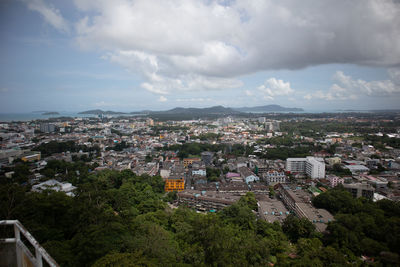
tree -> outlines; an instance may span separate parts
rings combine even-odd
[[[139,252],[131,253],[124,253],[112,252],[104,256],[96,261],[92,266],[95,267],[113,266],[140,267],[154,267],[159,266],[156,260],[147,258],[142,252],[138,251]]]
[[[177,191],[172,191],[174,192],[168,192],[164,199],[167,202],[172,202],[176,200],[177,198]]]
[[[246,194],[239,199],[239,204],[245,206],[249,207],[252,210],[257,211],[258,209],[258,203],[253,192],[247,192]]]
[[[255,215],[254,214],[250,208],[246,205],[240,204],[241,203],[236,203],[222,210],[220,215],[222,219],[229,223],[232,223],[238,226],[242,229],[253,230],[255,229],[256,219]]]
[[[292,213],[284,220],[282,227],[282,228],[284,232],[292,242],[297,242],[298,239],[303,238],[309,238],[315,235],[315,227],[308,219],[295,217]]]
[[[312,199],[313,205],[318,208],[328,209],[327,210],[334,214],[341,212],[352,210],[357,206],[358,200],[354,199],[350,193],[343,188],[344,187],[340,185],[326,192],[320,194]]]
[[[333,211],[336,219],[328,224],[328,233],[323,236],[315,231],[314,225],[306,219],[300,219],[291,214],[281,225],[277,222],[271,224],[256,217],[257,201],[253,193],[246,194],[238,202],[215,213],[202,214],[187,208],[169,209],[165,203],[166,199],[176,197],[174,192],[165,195],[163,191],[163,180],[158,176],[137,176],[129,170],[121,171],[103,171],[86,175],[79,180],[75,197],[70,197],[61,192],[47,191],[41,193],[29,192],[28,188],[15,184],[8,183],[0,185],[0,213],[3,218],[18,219],[62,266],[171,266],[267,266],[273,264],[277,266],[332,266],[361,265],[359,259],[361,255],[369,255],[375,258],[378,265],[398,266],[400,245],[400,204],[386,199],[375,203],[366,199],[354,199],[342,188],[338,187],[321,194],[313,200],[315,204]],[[81,163],[52,162],[49,166],[55,171],[82,167]]]
[[[13,219],[18,218],[18,214],[17,211],[20,206],[21,203],[25,197],[26,189],[25,187],[20,186],[16,184],[5,184],[0,186],[0,218],[9,219]]]
[[[14,180],[20,184],[28,182],[29,178],[30,173],[31,174],[28,164],[24,163],[20,163],[22,164],[17,164],[14,169],[14,173],[12,177]]]
[[[269,186],[269,197],[272,198],[273,198],[276,194],[273,187],[271,186]]]
[[[351,176],[352,174],[350,170],[348,169],[342,168],[342,166],[341,165],[337,163],[338,164],[334,164],[332,168],[332,173],[339,176]]]

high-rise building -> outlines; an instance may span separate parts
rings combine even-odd
[[[286,170],[292,172],[302,173],[306,173],[308,175],[313,179],[320,178],[324,178],[325,176],[325,164],[322,159],[317,158],[313,157],[308,157],[304,158],[288,158],[286,161]]]
[[[55,130],[55,126],[54,124],[46,123],[41,123],[40,126],[40,131],[44,133],[48,133],[56,131]]]
[[[319,158],[311,157],[307,157],[306,164],[305,163],[306,170],[306,174],[310,176],[312,179],[321,178],[325,178],[325,164],[321,158],[319,161]]]
[[[268,131],[279,131],[280,129],[280,121],[267,121],[269,122],[265,122],[265,129]]]
[[[305,166],[306,158],[287,158],[286,163],[286,170],[291,172],[298,173],[305,173]]]

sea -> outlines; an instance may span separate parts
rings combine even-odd
[[[41,120],[45,120],[51,118],[66,117],[79,118],[83,118],[98,117],[98,115],[90,114],[80,114],[72,112],[59,112],[59,114],[49,115],[45,115],[41,113],[32,112],[30,113],[0,113],[0,122],[24,121]],[[116,115],[105,115],[108,117],[129,116],[136,116],[140,114],[118,114]]]
[[[59,112],[59,114],[51,115],[44,115],[43,113],[35,112],[31,112],[29,113],[0,113],[0,122],[24,121],[41,120],[52,118],[64,117],[81,118],[98,117],[98,115],[90,114],[79,114],[76,112]],[[307,113],[341,113],[347,111],[339,110],[303,110],[305,111],[293,112],[292,113],[300,113],[298,114]],[[108,117],[131,116],[139,116],[142,114],[118,114],[114,115],[105,115]],[[278,113],[289,113],[291,112],[275,112]],[[259,112],[253,112],[254,114]],[[260,112],[261,114],[266,112]]]

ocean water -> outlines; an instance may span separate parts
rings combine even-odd
[[[24,121],[41,120],[52,118],[64,117],[81,118],[98,117],[98,115],[90,114],[80,114],[72,112],[59,112],[59,114],[55,115],[44,115],[41,113],[36,112],[32,112],[30,113],[0,113],[0,122]],[[107,117],[134,116],[141,116],[144,114],[122,114],[108,115],[104,115]]]
[[[96,115],[81,114],[66,112],[59,112],[59,114],[55,115],[42,115],[41,113],[37,113],[31,112],[33,113],[0,113],[0,122],[22,121],[29,121],[33,120],[44,119],[62,117],[95,117]]]

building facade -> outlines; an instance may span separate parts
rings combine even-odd
[[[185,168],[192,164],[196,162],[200,162],[202,160],[198,158],[186,158],[184,159],[183,160],[183,164]]]
[[[375,190],[370,184],[364,183],[355,183],[351,184],[345,184],[343,185],[345,189],[351,193],[354,198],[364,197],[368,199],[373,199]]]
[[[183,191],[185,187],[185,180],[182,178],[169,178],[165,179],[165,191],[168,192],[178,191],[179,192]]]
[[[268,171],[268,172],[264,174],[265,181],[266,181],[268,185],[274,185],[278,183],[286,183],[287,179],[287,178],[284,172],[272,171]]]
[[[325,178],[325,164],[322,159],[317,158],[313,157],[308,157],[304,158],[288,158],[286,161],[286,170],[291,172],[298,173],[305,173],[313,179],[321,178]]]
[[[329,182],[330,187],[335,187],[340,184],[344,184],[344,179],[339,177],[335,175],[329,175],[328,174],[327,179]]]
[[[44,133],[50,133],[55,131],[55,126],[54,124],[46,123],[41,123],[40,126],[40,131]]]
[[[199,169],[194,169],[193,168],[192,173],[193,177],[195,175],[203,176],[206,176],[206,169],[204,168],[197,168]]]

